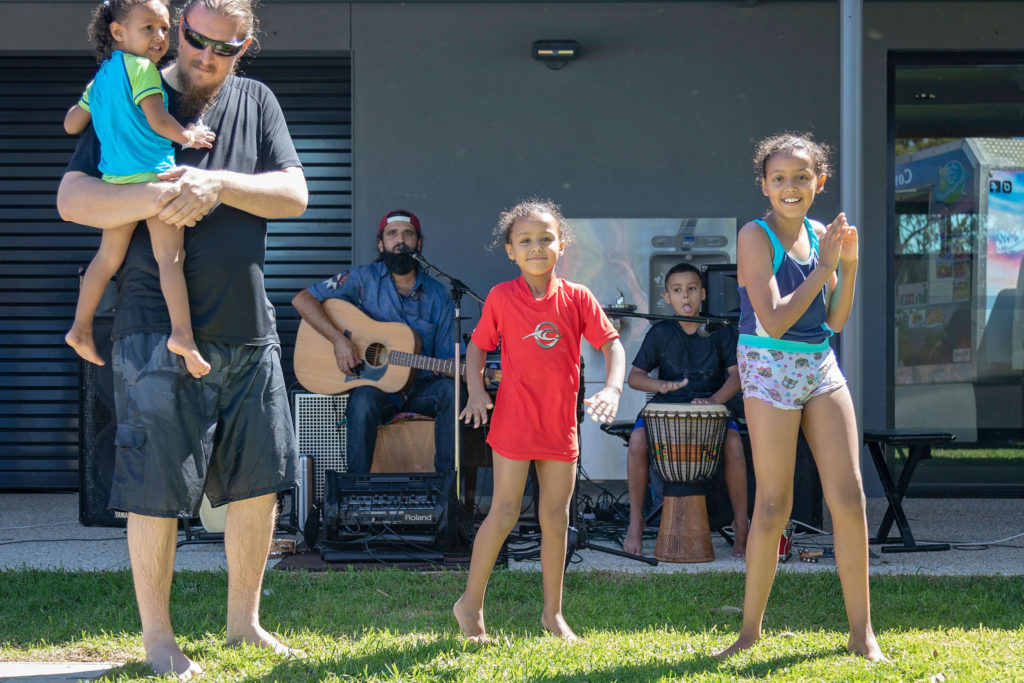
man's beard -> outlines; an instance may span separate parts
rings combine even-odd
[[[397,253],[384,251],[380,257],[389,272],[399,276],[404,275],[412,271],[416,268],[416,261],[408,253]]]
[[[179,62],[178,66],[179,84],[181,90],[176,106],[178,117],[186,121],[193,122],[198,121],[209,108],[224,82],[201,87],[194,85]]]

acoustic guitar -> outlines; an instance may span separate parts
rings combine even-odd
[[[440,359],[419,355],[420,341],[414,330],[404,323],[375,321],[353,304],[339,299],[328,299],[322,302],[326,315],[343,330],[356,348],[361,363],[355,370],[356,376],[347,376],[338,368],[332,343],[304,320],[299,324],[294,355],[294,371],[299,383],[310,392],[320,394],[340,394],[361,386],[374,386],[386,393],[397,393],[408,387],[413,381],[415,369],[429,370],[449,377],[454,376],[454,359]],[[500,370],[485,367],[485,383],[496,383],[500,381]],[[460,364],[460,377],[465,375],[465,362]]]

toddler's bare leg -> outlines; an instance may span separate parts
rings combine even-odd
[[[171,333],[167,343],[168,349],[184,358],[188,372],[198,378],[208,373],[211,367],[200,353],[195,343],[192,332],[187,287],[183,271],[184,251],[183,244],[184,232],[152,217],[147,222],[150,232],[154,255],[159,267],[161,289],[167,306],[171,322]]]
[[[83,275],[73,325],[65,337],[66,343],[72,347],[80,357],[98,365],[105,364],[96,348],[93,336],[93,322],[95,313],[108,283],[122,264],[135,227],[134,223],[115,228],[103,230],[99,249]]]

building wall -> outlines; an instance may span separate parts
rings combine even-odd
[[[763,2],[748,8],[720,1],[660,3],[441,3],[268,3],[261,11],[266,53],[353,52],[354,253],[357,263],[375,256],[374,227],[383,211],[401,206],[418,213],[425,227],[425,257],[484,296],[492,284],[517,274],[502,256],[483,250],[499,210],[530,195],[552,196],[570,217],[638,217],[735,216],[740,224],[764,211],[765,203],[753,181],[750,159],[753,139],[784,129],[813,131],[819,139],[837,145],[839,129],[839,15],[837,2]],[[1012,50],[1024,45],[1024,5],[1020,2],[866,2],[864,9],[864,205],[861,229],[863,252],[859,298],[863,309],[862,340],[864,359],[885,358],[887,173],[886,62],[890,50]],[[54,35],[64,36],[63,52],[88,52],[83,30],[92,3],[3,2],[0,35],[5,52],[52,51]],[[555,72],[528,57],[532,40],[569,37],[582,43],[582,58]],[[878,363],[864,361],[862,416],[865,423],[880,426],[886,422],[885,377]],[[840,210],[837,183],[820,198],[814,213],[825,220]],[[475,318],[479,308],[469,302],[464,313]]]

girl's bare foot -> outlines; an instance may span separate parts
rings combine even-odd
[[[100,366],[105,365],[105,362],[100,355],[95,345],[90,323],[88,326],[75,324],[65,336],[66,343],[73,348],[78,355],[85,360]]]
[[[734,520],[733,525],[734,535],[732,553],[735,558],[745,558],[745,551],[749,529],[749,523],[745,520],[740,521]]]
[[[170,639],[169,641],[162,641],[155,644],[151,647],[147,647],[147,662],[152,670],[159,676],[172,676],[181,682],[203,673],[201,666],[187,657],[180,649],[174,640]]]
[[[635,555],[642,555],[642,540],[643,530],[642,526],[638,527],[634,527],[631,523],[628,528],[627,533],[623,541],[623,551]]]
[[[851,634],[848,644],[848,650],[852,653],[860,655],[870,661],[890,661],[882,652],[874,635],[870,634],[861,642],[856,641]]]
[[[542,626],[550,632],[551,634],[571,642],[578,640],[579,638],[568,625],[564,619],[563,615],[559,612],[552,616],[542,615],[541,620]]]
[[[167,346],[170,351],[183,357],[185,361],[187,370],[193,377],[199,378],[209,373],[211,369],[210,365],[201,355],[194,341],[176,333],[173,333],[168,337]]]
[[[742,635],[733,644],[724,650],[713,654],[713,657],[720,659],[725,659],[741,651],[752,647],[759,639],[759,637],[750,638]]]
[[[298,659],[306,658],[306,654],[301,650],[288,647],[260,626],[256,626],[245,632],[233,633],[226,638],[228,645],[238,645],[247,644],[272,650],[276,654]]]
[[[453,613],[464,636],[467,643],[486,644],[490,641],[486,636],[483,610],[470,607],[463,602],[466,596],[462,595],[453,607]]]

